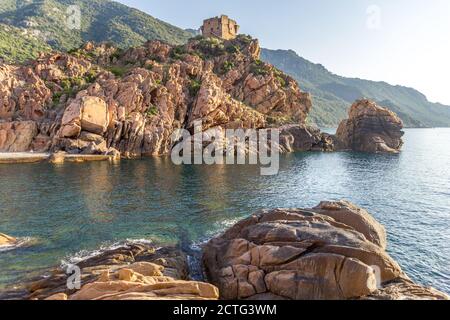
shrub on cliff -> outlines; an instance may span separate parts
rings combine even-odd
[[[198,93],[200,89],[202,84],[200,80],[193,79],[190,83],[189,90],[190,95],[194,97],[197,96]]]

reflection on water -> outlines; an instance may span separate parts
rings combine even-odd
[[[404,152],[399,155],[370,155],[354,153],[299,153],[282,156],[279,175],[262,177],[258,166],[173,166],[169,158],[160,158],[137,161],[124,161],[115,165],[103,161],[81,164],[68,163],[61,166],[42,164],[0,166],[0,231],[14,236],[36,238],[40,242],[33,246],[0,253],[0,287],[17,282],[50,266],[59,264],[61,260],[82,250],[93,250],[105,244],[130,239],[153,239],[156,243],[171,244],[181,241],[201,242],[256,210],[262,208],[285,207],[309,207],[317,205],[321,200],[348,199],[368,209],[388,230],[390,243],[389,251],[415,280],[450,292],[450,187],[450,150],[447,144],[450,139],[450,129],[416,129],[407,131]]]

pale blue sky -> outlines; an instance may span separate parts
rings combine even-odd
[[[331,71],[340,75],[387,81],[392,84],[399,84],[413,87],[423,92],[432,101],[450,104],[450,0],[444,0],[304,0],[184,0],[153,0],[149,1],[127,0],[120,0],[120,2],[142,10],[158,18],[183,28],[199,28],[203,19],[221,14],[227,14],[238,21],[241,26],[241,32],[259,38],[262,46],[273,49],[293,49],[302,56],[314,62],[322,64]]]

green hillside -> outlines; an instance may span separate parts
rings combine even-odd
[[[39,52],[51,50],[50,46],[36,37],[31,34],[27,34],[24,30],[10,26],[6,25],[0,24],[0,57],[10,61],[10,57],[14,57],[15,60],[22,61],[29,59],[29,58],[37,56]]]
[[[384,82],[378,82],[352,78],[341,77],[330,72],[320,64],[315,64],[301,57],[291,50],[273,50],[263,49],[262,54],[262,59],[294,77],[299,83],[302,89],[312,93],[314,98],[313,103],[314,107],[309,119],[321,126],[337,126],[339,121],[345,118],[349,105],[359,98],[366,97],[374,100],[398,113],[408,127],[450,127],[450,107],[439,104],[429,102],[426,97],[415,89],[399,86],[394,86]]]
[[[17,28],[13,34],[1,31],[0,43],[4,46],[12,44],[10,51],[0,50],[0,56],[11,61],[21,61],[25,59],[35,57],[37,48],[44,49],[68,50],[79,47],[82,43],[90,40],[99,42],[104,41],[114,42],[118,46],[124,47],[137,46],[150,39],[158,39],[174,44],[181,44],[191,37],[191,33],[159,20],[145,13],[116,2],[105,0],[0,0],[0,24],[8,25]],[[70,5],[78,5],[81,12],[81,28],[77,30],[71,30],[67,22],[72,13],[67,11]],[[27,50],[22,48],[22,41],[14,43],[17,34],[28,34],[33,35],[33,48],[27,55]]]

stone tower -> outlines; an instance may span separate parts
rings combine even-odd
[[[225,15],[221,15],[220,17],[216,17],[204,20],[203,25],[201,28],[203,36],[208,37],[217,37],[226,40],[230,40],[236,38],[239,31],[239,26],[236,21],[231,19]]]

